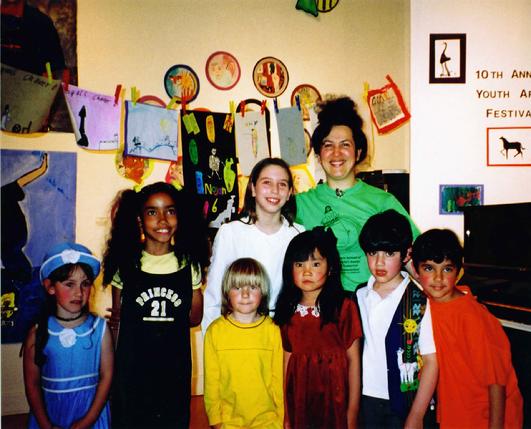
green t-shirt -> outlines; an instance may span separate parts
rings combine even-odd
[[[341,260],[342,267],[341,278],[344,290],[355,291],[358,285],[367,282],[370,276],[365,254],[359,244],[358,239],[361,229],[369,217],[375,214],[389,209],[393,209],[407,217],[410,222],[414,238],[419,235],[419,231],[412,221],[408,213],[396,198],[391,194],[357,179],[356,183],[352,188],[345,190],[342,196],[337,196],[336,191],[325,184],[321,184],[314,188],[304,193],[296,195],[297,211],[296,222],[301,223],[308,230],[318,226],[331,227],[338,241],[337,245]]]

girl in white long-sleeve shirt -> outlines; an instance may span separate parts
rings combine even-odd
[[[203,334],[211,322],[221,315],[221,281],[226,268],[235,260],[244,257],[250,257],[259,261],[266,269],[271,285],[269,308],[273,313],[276,300],[282,281],[282,265],[286,249],[292,238],[304,230],[303,226],[293,223],[296,213],[295,199],[293,195],[293,179],[287,163],[279,158],[265,158],[257,163],[252,170],[246,190],[241,218],[221,226],[216,235],[213,246],[211,262],[207,278],[207,284],[204,294],[204,309],[202,325]]]

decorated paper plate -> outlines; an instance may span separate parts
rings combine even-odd
[[[164,83],[165,89],[169,97],[171,98],[175,96],[177,98],[177,102],[181,103],[183,98],[186,98],[186,102],[188,103],[194,100],[197,96],[199,92],[199,80],[197,74],[189,66],[178,64],[169,68],[164,77]]]
[[[316,0],[317,10],[320,12],[325,13],[329,12],[335,8],[339,2],[339,0]]]
[[[289,80],[288,70],[284,64],[279,60],[273,57],[264,57],[256,63],[253,72],[253,82],[258,91],[264,96],[273,98],[279,96],[286,90]]]
[[[208,81],[216,88],[222,90],[228,90],[234,87],[239,81],[241,74],[239,63],[233,55],[227,52],[221,51],[217,51],[210,55],[206,62],[205,71]]]
[[[314,106],[317,101],[321,100],[321,96],[318,90],[314,86],[307,84],[301,84],[294,89],[291,95],[291,105],[296,107],[296,96],[299,96],[301,107],[303,114],[303,120],[307,121],[310,119],[308,109]]]

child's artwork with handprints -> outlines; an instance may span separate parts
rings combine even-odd
[[[178,131],[178,111],[151,105],[126,101],[125,106],[124,142],[125,154],[132,156],[176,161],[178,153],[177,143]]]
[[[222,223],[232,219],[237,215],[238,203],[237,162],[234,135],[234,126],[228,129],[224,126],[230,113],[217,113],[201,111],[188,111],[181,116],[182,142],[182,156],[184,183],[187,188],[196,192],[202,201],[203,205],[203,213],[211,228],[219,228]]]
[[[88,91],[70,84],[67,90],[63,89],[64,94],[70,118],[75,135],[76,143],[81,147],[93,150],[117,150],[119,143],[120,120],[121,108],[121,103],[116,103],[113,96],[100,94]]]

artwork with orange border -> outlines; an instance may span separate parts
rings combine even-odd
[[[387,75],[388,84],[381,88],[367,91],[367,101],[371,115],[372,120],[376,127],[379,134],[384,134],[393,130],[409,120],[411,116],[406,106],[399,89],[389,75]]]

